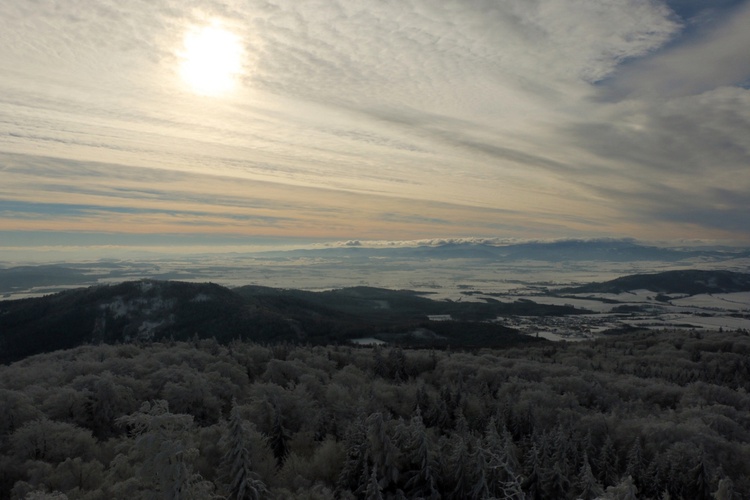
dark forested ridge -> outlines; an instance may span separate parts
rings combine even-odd
[[[636,290],[648,290],[659,293],[670,293],[690,295],[709,293],[729,293],[750,291],[750,274],[730,271],[716,270],[676,270],[657,273],[631,275],[618,278],[602,283],[592,283],[577,287],[565,288],[559,291],[567,293],[611,293],[616,294]]]
[[[229,289],[215,284],[172,281],[143,280],[66,291],[40,298],[0,301],[0,363],[15,361],[29,355],[91,343],[110,343],[164,339],[187,340],[195,336],[203,338],[212,337],[223,343],[238,339],[260,342],[298,342],[316,344],[333,344],[363,337],[372,337],[410,347],[499,347],[536,340],[490,321],[501,316],[564,316],[590,312],[570,305],[541,304],[528,299],[502,302],[485,296],[481,301],[431,300],[428,294],[405,290],[357,287],[318,292],[251,286]],[[724,271],[682,270],[626,276],[611,281],[555,290],[553,294],[620,293],[644,289],[664,294],[728,293],[750,291],[750,274]],[[432,315],[450,317],[451,321],[430,321]]]
[[[212,339],[183,342],[87,346],[35,356],[0,368],[0,498],[61,498],[96,500],[129,498],[432,499],[737,499],[750,497],[750,336],[739,332],[648,331],[584,342],[458,352],[412,349],[278,344],[269,347],[238,341],[223,345]],[[59,492],[45,497],[39,492]]]
[[[484,322],[467,328],[467,322],[490,319],[502,314],[521,314],[529,316],[579,314],[585,311],[571,307],[520,302],[516,303],[433,301],[414,292],[362,287],[324,292],[311,292],[250,286],[232,290],[215,284],[145,280],[66,291],[40,298],[0,301],[0,363],[7,363],[34,354],[73,347],[88,343],[111,343],[168,339],[187,340],[193,337],[216,338],[221,344],[240,339],[262,342],[300,342],[318,344],[338,343],[352,338],[379,335],[406,346],[463,346],[467,347],[500,346],[537,341],[512,329]],[[449,314],[457,321],[437,322],[428,320],[430,314]]]

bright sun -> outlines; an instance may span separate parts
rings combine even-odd
[[[235,86],[242,71],[243,48],[240,38],[233,33],[223,28],[217,22],[213,24],[188,31],[185,36],[180,69],[181,78],[196,93],[202,95],[217,96],[231,91]]]

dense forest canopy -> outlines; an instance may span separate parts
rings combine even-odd
[[[603,338],[592,342],[467,351],[277,345],[267,346],[238,341],[224,346],[212,339],[178,342],[87,346],[35,356],[0,368],[0,498],[63,498],[92,500],[118,498],[258,498],[320,499],[621,498],[750,498],[750,337],[742,332],[651,331]]]

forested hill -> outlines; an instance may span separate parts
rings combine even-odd
[[[482,321],[502,314],[543,315],[560,315],[586,312],[572,307],[530,303],[470,302],[434,301],[413,292],[360,287],[319,293],[251,286],[232,290],[218,285],[166,281],[139,281],[67,291],[40,298],[0,302],[0,362],[7,363],[34,354],[91,343],[112,343],[168,339],[215,338],[223,344],[238,339],[260,342],[297,342],[324,344],[344,342],[352,338],[376,336],[401,345],[435,347],[447,345],[469,347],[501,346],[536,341],[511,329]],[[451,314],[455,321],[432,322],[427,319],[430,314]]]
[[[706,270],[676,270],[650,274],[640,274],[626,276],[602,283],[592,283],[577,287],[567,288],[558,291],[566,293],[621,293],[636,290],[648,290],[660,293],[671,293],[691,295],[707,293],[729,293],[750,291],[750,274],[718,270],[714,271]]]

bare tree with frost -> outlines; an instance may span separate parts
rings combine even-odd
[[[118,424],[128,427],[131,434],[135,436],[135,446],[130,451],[130,459],[139,464],[138,473],[139,486],[141,490],[156,491],[163,500],[194,500],[212,498],[213,485],[203,479],[200,475],[193,472],[193,464],[199,453],[193,442],[194,421],[191,415],[170,413],[167,401],[158,400],[151,403],[146,401],[137,412],[117,419]]]

